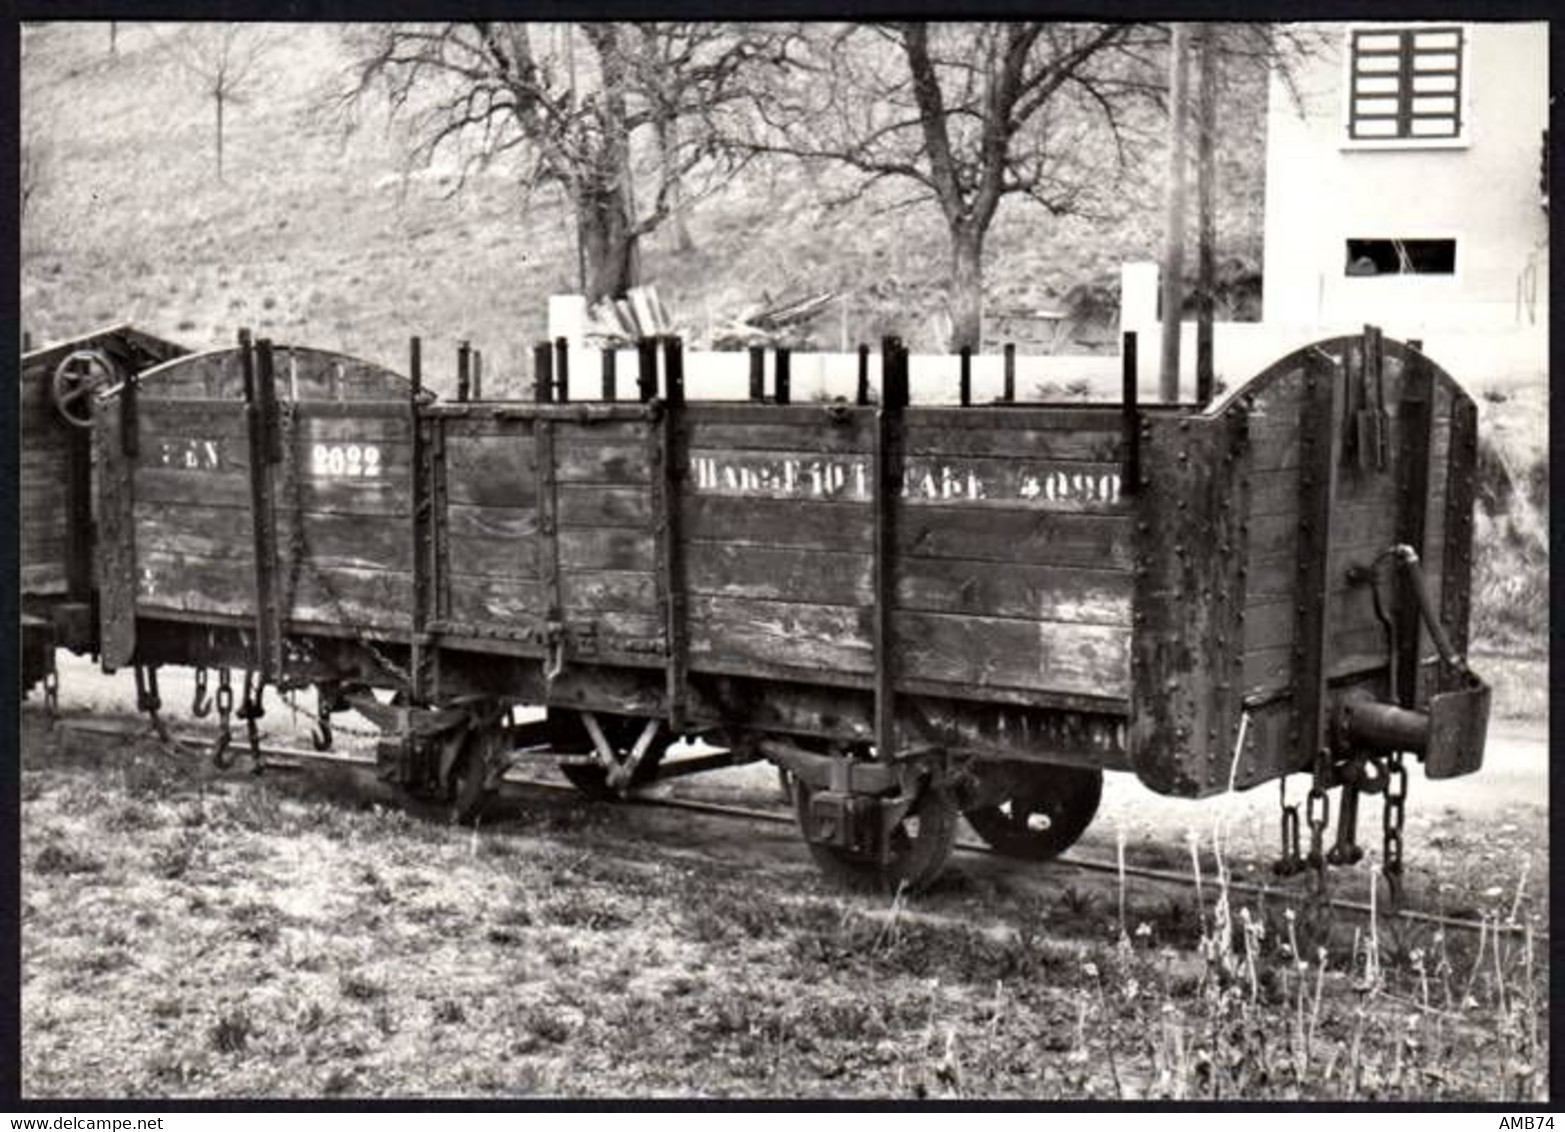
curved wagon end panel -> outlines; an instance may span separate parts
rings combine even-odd
[[[412,380],[383,365],[340,352],[310,347],[270,344],[277,399],[287,401],[407,401],[412,394]],[[142,397],[176,400],[244,400],[246,348],[234,346],[187,354],[142,372],[138,384]],[[421,400],[432,400],[432,395],[420,392]],[[251,351],[252,359],[261,352]]]
[[[1391,742],[1363,721],[1383,706],[1418,715],[1396,739],[1422,756],[1432,778],[1470,772],[1480,766],[1487,691],[1465,668],[1471,589],[1472,509],[1476,461],[1476,405],[1453,378],[1414,347],[1387,339],[1371,326],[1363,334],[1325,339],[1292,352],[1200,413],[1183,416],[1153,412],[1142,417],[1143,474],[1138,496],[1134,744],[1136,770],[1146,784],[1165,793],[1201,796],[1306,771]]]

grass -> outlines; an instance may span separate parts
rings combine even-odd
[[[627,811],[528,795],[474,837],[365,799],[355,807],[320,802],[306,782],[170,775],[162,796],[132,799],[127,783],[147,781],[167,759],[144,747],[92,752],[54,748],[35,730],[22,748],[30,794],[23,813],[24,1087],[28,1096],[101,1095],[818,1096],[972,1098],[1535,1099],[1544,1095],[1546,948],[1526,931],[1546,922],[1547,836],[1541,820],[1470,823],[1449,816],[1420,831],[1410,879],[1420,905],[1489,918],[1482,941],[1378,917],[1373,927],[1227,888],[1241,861],[1201,838],[1202,897],[1137,885],[1014,889],[965,869],[919,900],[845,896],[819,881],[803,855],[745,849],[681,822],[624,829]],[[93,844],[97,871],[39,866],[70,844]],[[197,845],[177,876],[162,867],[168,845]],[[1365,868],[1338,874],[1338,889],[1368,893]],[[138,803],[146,821],[108,833],[116,814]],[[550,821],[563,812],[595,814],[601,821]]]

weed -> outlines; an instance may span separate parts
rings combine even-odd
[[[450,1025],[456,1025],[466,1022],[467,1016],[465,1009],[460,1002],[453,999],[443,999],[434,1005],[433,1019],[437,1024]]]
[[[38,852],[33,861],[33,872],[42,875],[71,875],[94,874],[102,872],[105,866],[101,860],[71,846],[58,841],[51,841]]]
[[[340,1096],[350,1092],[355,1084],[355,1077],[351,1070],[337,1068],[330,1071],[323,1080],[321,1086],[321,1092],[323,1096]]]
[[[344,997],[358,1001],[372,1001],[381,997],[385,992],[385,988],[379,983],[368,977],[355,972],[345,972],[338,979],[338,990]]]
[[[244,1053],[255,1030],[254,1023],[243,1006],[237,1006],[223,1012],[208,1031],[208,1043],[219,1053],[230,1055]]]

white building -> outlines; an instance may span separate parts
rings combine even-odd
[[[1401,338],[1469,332],[1515,337],[1537,350],[1540,367],[1547,352],[1548,213],[1543,176],[1548,107],[1548,26],[1543,23],[1445,23],[1314,24],[1327,38],[1329,48],[1297,68],[1295,92],[1275,73],[1272,79],[1268,120],[1263,321],[1350,329],[1370,321]]]

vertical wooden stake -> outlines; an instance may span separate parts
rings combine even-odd
[[[466,403],[470,396],[470,378],[471,350],[470,343],[465,340],[459,344],[457,360],[457,385],[456,394],[458,402]]]
[[[1139,445],[1140,437],[1138,399],[1138,344],[1136,331],[1125,331],[1122,337],[1122,467],[1120,494],[1125,497],[1136,493],[1141,486]]]
[[[557,401],[563,404],[569,402],[569,344],[567,339],[562,336],[556,338],[554,344],[555,366],[554,377]]]
[[[764,347],[752,345],[749,349],[749,398],[753,401],[763,401],[765,397],[764,378]]]
[[[787,347],[778,347],[775,352],[774,395],[775,402],[780,405],[790,404],[791,395],[791,350]]]
[[[546,403],[552,400],[554,384],[553,379],[553,352],[551,344],[547,340],[534,343],[534,368],[533,381],[535,402]]]
[[[483,359],[482,350],[474,349],[472,354],[471,371],[471,398],[476,401],[483,399],[482,387],[483,371]]]
[[[1170,143],[1166,193],[1165,238],[1161,285],[1162,305],[1162,330],[1160,376],[1160,396],[1164,403],[1178,402],[1181,316],[1183,284],[1185,221],[1186,143],[1188,108],[1188,67],[1186,44],[1188,33],[1184,23],[1172,24],[1172,39],[1170,47]]]
[[[855,403],[861,406],[869,404],[869,364],[870,350],[867,344],[859,344],[857,351],[858,361]]]
[[[603,346],[601,355],[602,361],[601,369],[602,375],[602,400],[609,402],[616,400],[617,396],[617,349],[611,345]]]
[[[638,399],[644,404],[656,398],[658,385],[656,340],[649,338],[641,338],[637,342],[638,358]]]
[[[1004,347],[1004,373],[1002,399],[1003,403],[1015,403],[1016,351],[1014,343],[1006,343]]]
[[[964,345],[960,348],[959,375],[959,402],[962,407],[969,407],[971,403],[971,371],[972,351],[970,346]]]
[[[1215,262],[1216,223],[1215,214],[1216,181],[1215,136],[1217,121],[1217,59],[1213,24],[1202,24],[1199,36],[1200,79],[1197,106],[1198,306],[1196,357],[1197,404],[1204,407],[1212,399],[1215,382],[1214,366]]]
[[[409,375],[412,396],[417,397],[423,388],[421,361],[421,338],[417,336],[411,336],[409,342]]]

